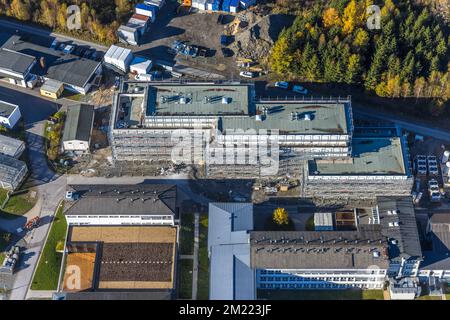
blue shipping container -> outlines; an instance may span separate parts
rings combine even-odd
[[[230,0],[223,0],[222,7],[221,9],[223,10],[221,11],[230,12]]]
[[[230,7],[233,7],[238,8],[239,4],[239,0],[230,0]]]
[[[213,11],[219,11],[221,7],[221,2],[223,1],[219,0],[215,0],[213,4]]]

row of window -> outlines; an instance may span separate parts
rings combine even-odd
[[[327,283],[325,284],[260,284],[258,288],[261,289],[313,289],[328,288],[332,289],[349,288],[373,289],[381,289],[383,284],[337,284]]]
[[[335,282],[339,281],[340,282],[358,282],[377,281],[376,277],[365,278],[345,277],[312,277],[308,278],[302,277],[263,277],[263,276],[259,278],[260,283],[261,282],[305,282],[324,281],[331,282],[331,281]]]

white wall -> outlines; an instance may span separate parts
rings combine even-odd
[[[88,151],[89,149],[89,141],[73,140],[69,141],[64,141],[63,143],[64,151]]]
[[[0,116],[0,123],[10,129],[14,127],[20,119],[21,117],[21,115],[19,107],[16,107],[9,117],[4,117]]]
[[[81,216],[71,215],[66,215],[66,220],[69,225],[174,225],[174,220],[173,216],[163,215],[109,215],[97,215],[99,216],[91,215],[85,215]]]

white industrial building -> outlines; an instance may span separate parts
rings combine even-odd
[[[124,72],[128,72],[130,63],[133,59],[133,55],[130,49],[123,48],[118,46],[112,45],[107,51],[104,56],[104,61],[105,63],[117,68]]]
[[[69,225],[174,225],[178,215],[177,202],[177,193],[176,186],[172,185],[164,185],[143,184],[139,185],[70,185],[66,197],[66,206],[65,217]]]
[[[94,120],[94,106],[83,104],[78,104],[80,105],[69,106],[67,113],[66,120],[64,124],[64,132],[62,138],[63,151],[66,152],[68,151],[85,153],[90,151],[91,134]]]
[[[7,128],[10,129],[14,128],[17,123],[20,119],[21,118],[21,114],[19,106],[4,101],[0,101],[0,125],[2,125]]]

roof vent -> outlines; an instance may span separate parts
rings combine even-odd
[[[255,116],[255,120],[259,122],[263,121],[263,118],[261,114],[258,114]]]
[[[392,214],[394,215],[398,215],[399,211],[400,210],[392,210]]]
[[[373,253],[373,257],[377,258],[380,257],[380,252],[378,251],[374,251]]]
[[[306,121],[311,121],[311,114],[307,113],[305,114],[303,119]]]
[[[393,223],[395,227],[399,227],[399,223],[400,222],[396,221]]]
[[[184,97],[180,97],[179,99],[179,103],[182,104],[186,104],[187,103],[187,99]]]
[[[222,104],[229,104],[231,99],[227,97],[222,97]]]

